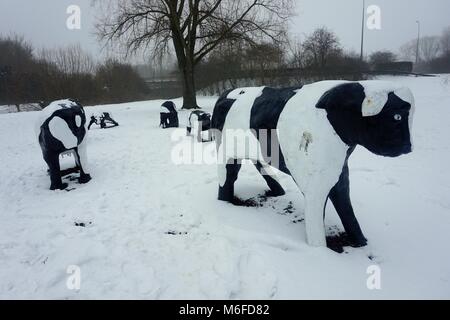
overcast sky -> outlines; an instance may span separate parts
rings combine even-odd
[[[91,4],[91,0],[0,0],[0,33],[4,35],[15,33],[23,36],[37,47],[53,47],[77,43],[81,44],[83,48],[100,57],[101,46],[93,35],[95,22],[97,14]],[[407,41],[413,39],[417,36],[417,28],[416,19],[421,21],[423,35],[439,35],[444,27],[450,26],[450,0],[366,0],[367,5],[378,5],[381,9],[381,30],[377,31],[366,30],[366,53],[382,49],[397,51],[400,46]],[[337,34],[345,48],[359,51],[362,7],[362,0],[296,0],[296,7],[297,15],[292,22],[291,33],[302,37],[322,25],[329,27]],[[67,16],[66,12],[68,5],[80,5],[82,12],[82,30],[70,31],[66,28]]]

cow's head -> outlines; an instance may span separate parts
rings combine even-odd
[[[317,107],[327,111],[329,121],[339,136],[346,144],[353,146],[358,144],[363,146],[375,154],[388,157],[395,157],[412,152],[411,130],[414,107],[414,97],[409,89],[396,86],[391,83],[376,81],[368,81],[359,83],[346,83],[338,86],[326,92],[318,102]]]

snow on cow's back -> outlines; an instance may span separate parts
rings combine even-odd
[[[47,119],[51,117],[56,111],[66,108],[71,108],[79,105],[76,102],[69,99],[64,99],[62,100],[58,100],[51,103],[41,111],[39,112],[40,114],[37,118],[35,125],[35,132],[36,136],[39,136],[41,129],[41,127]]]
[[[65,99],[63,100],[58,100],[51,103],[46,107],[42,110],[45,114],[49,116],[55,112],[55,111],[60,110],[65,108],[69,108],[74,107],[79,105],[74,101],[69,99]]]

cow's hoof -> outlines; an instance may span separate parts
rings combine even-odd
[[[63,190],[67,188],[68,186],[68,184],[66,183],[62,183],[57,185],[52,184],[50,188],[50,190],[54,191],[57,190]]]
[[[88,174],[84,174],[86,175],[81,175],[79,179],[79,183],[81,184],[85,184],[91,181],[92,179],[90,175]]]
[[[232,203],[234,199],[234,191],[227,188],[219,187],[218,200],[221,201]]]
[[[361,248],[367,246],[367,241],[364,237],[356,239],[351,237],[347,233],[343,232],[336,235],[330,236],[327,237],[327,247],[332,250],[338,253],[342,253],[345,251],[344,247]]]
[[[367,239],[363,239],[357,240],[349,239],[349,243],[351,247],[355,248],[359,248],[366,247],[368,243]]]
[[[231,198],[227,197],[219,196],[218,199],[220,201],[231,203],[233,203],[234,199],[234,197]]]
[[[275,190],[277,191],[271,190],[266,192],[265,195],[267,197],[280,197],[285,195],[287,193],[282,189],[280,190]]]

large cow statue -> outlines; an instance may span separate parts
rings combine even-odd
[[[77,168],[80,172],[79,182],[83,184],[91,181],[91,176],[87,173],[86,144],[86,116],[83,108],[80,104],[73,100],[60,100],[52,103],[42,110],[37,125],[37,132],[44,159],[48,166],[51,180],[51,190],[61,190],[66,189],[68,185],[62,181],[59,158],[60,154],[70,153],[74,153]]]
[[[284,191],[277,178],[274,167],[287,174],[291,175],[305,197],[305,217],[307,240],[311,246],[326,246],[326,238],[324,225],[324,214],[326,204],[329,198],[336,208],[352,246],[359,247],[367,245],[367,241],[360,228],[351,204],[348,159],[358,145],[362,146],[377,155],[388,157],[396,157],[412,152],[412,145],[410,136],[414,107],[414,99],[410,90],[390,82],[374,81],[351,82],[341,81],[324,81],[296,88],[276,89],[265,87],[242,88],[226,92],[219,99],[215,107],[212,122],[219,156],[219,200],[232,202],[234,198],[234,185],[241,167],[240,159],[248,159],[252,160],[267,182],[272,196],[284,195]],[[248,148],[258,147],[255,153]]]

